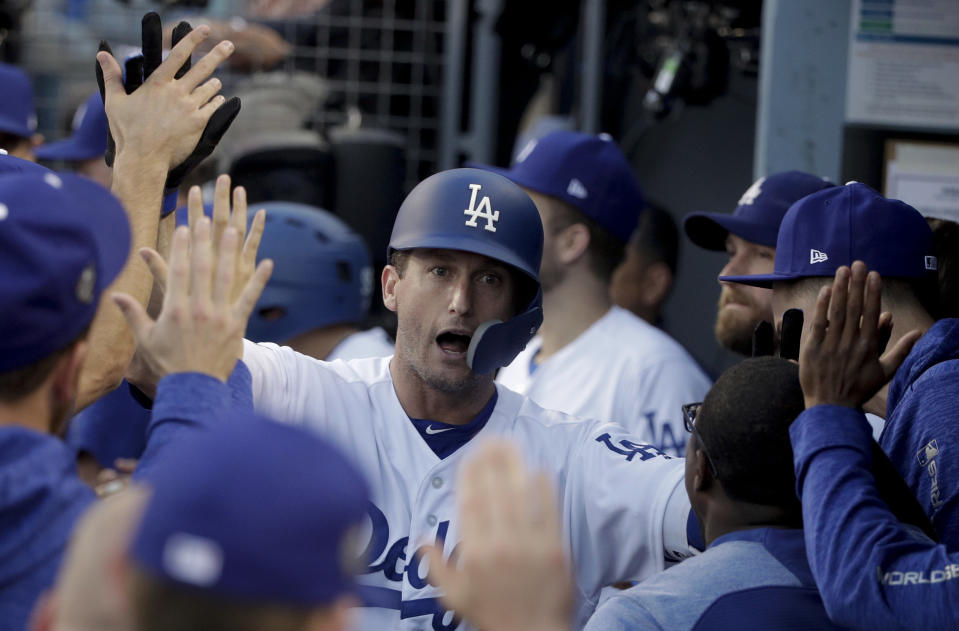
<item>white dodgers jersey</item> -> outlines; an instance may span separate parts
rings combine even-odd
[[[667,334],[621,307],[613,306],[606,314],[578,337],[534,369],[532,363],[542,344],[541,338],[535,337],[510,365],[502,369],[497,376],[498,382],[517,392],[524,393],[542,407],[561,411],[578,417],[610,420],[621,424],[641,441],[651,444],[668,455],[685,456],[686,433],[681,410],[683,404],[702,401],[712,383],[684,348]]]
[[[358,612],[358,628],[380,631],[386,629],[431,629],[439,631],[468,628],[438,600],[439,591],[426,581],[427,569],[414,552],[426,543],[442,541],[445,556],[454,554],[459,540],[455,496],[459,465],[476,447],[475,439],[442,460],[430,449],[399,404],[389,370],[389,358],[322,362],[274,345],[245,342],[244,359],[252,374],[254,403],[258,411],[282,421],[301,424],[337,443],[358,464],[371,483],[372,497],[366,536],[368,565],[359,579],[363,606]],[[541,408],[527,398],[498,385],[496,404],[488,421],[477,436],[502,436],[516,444],[531,467],[546,470],[556,482],[568,552],[573,566],[578,606],[575,628],[583,626],[603,587],[622,580],[639,580],[664,569],[664,552],[677,557],[690,555],[685,533],[689,507],[683,483],[684,463],[638,441],[617,424],[582,420]]]

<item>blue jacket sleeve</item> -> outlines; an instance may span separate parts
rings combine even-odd
[[[802,501],[806,545],[810,566],[830,618],[852,628],[874,630],[932,628],[957,628],[959,620],[959,554],[950,554],[944,546],[935,544],[917,531],[898,522],[879,495],[871,471],[871,430],[862,412],[848,408],[823,405],[806,410],[790,427],[798,491]]]
[[[224,420],[233,411],[239,409],[252,410],[251,380],[249,371],[241,360],[226,384],[211,376],[198,373],[178,373],[167,376],[158,383],[156,398],[153,403],[151,419],[147,428],[146,447],[133,477],[140,480],[148,479],[157,462],[161,461],[166,453],[191,436]]]

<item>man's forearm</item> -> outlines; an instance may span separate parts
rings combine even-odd
[[[125,267],[106,293],[106,297],[116,291],[129,294],[146,306],[154,282],[147,266],[136,253],[142,247],[156,248],[160,210],[168,165],[156,157],[136,155],[135,148],[121,150],[117,155],[114,168],[113,192],[124,205],[130,222],[132,237],[131,255]],[[117,386],[121,380],[135,348],[133,337],[121,312],[111,300],[105,299],[101,303],[90,330],[90,350],[81,373],[77,409],[82,409]]]

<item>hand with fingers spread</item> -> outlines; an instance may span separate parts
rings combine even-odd
[[[210,153],[239,111],[239,99],[228,101],[218,93],[222,86],[218,78],[209,78],[215,69],[233,53],[234,45],[228,41],[221,42],[195,64],[190,65],[190,55],[209,34],[209,27],[202,25],[194,30],[185,22],[177,26],[174,39],[179,38],[166,60],[161,62],[160,31],[159,17],[153,12],[143,18],[143,57],[127,64],[127,80],[124,84],[120,67],[104,43],[97,55],[98,81],[101,85],[111,134],[118,158],[127,149],[141,156],[149,156],[161,161],[168,172],[166,186],[172,188],[177,187],[188,171]]]
[[[231,297],[235,272],[234,262],[239,245],[238,232],[230,226],[222,235],[222,254],[214,267],[210,219],[204,218],[198,222],[191,239],[189,228],[181,227],[175,232],[171,251],[166,290],[161,311],[156,321],[152,320],[138,301],[125,294],[114,294],[114,300],[123,313],[134,333],[140,358],[158,379],[173,373],[196,372],[207,374],[226,382],[242,352],[242,339],[248,317],[272,271],[272,261],[262,261],[236,298]],[[152,249],[142,253],[149,261],[159,259],[159,255]]]
[[[801,341],[799,362],[801,383],[807,408],[827,404],[858,408],[888,382],[921,335],[921,331],[911,331],[900,338],[893,347],[880,356],[881,339],[884,330],[892,327],[891,313],[881,311],[881,279],[877,272],[867,272],[865,264],[858,260],[852,267],[841,267],[837,270],[832,287],[823,287],[818,296],[811,330]]]
[[[462,538],[454,558],[444,562],[442,549],[435,545],[422,548],[429,562],[429,581],[444,590],[443,602],[472,625],[485,631],[556,631],[569,628],[572,603],[572,584],[561,537],[560,513],[550,481],[542,474],[532,475],[527,472],[515,447],[500,440],[484,445],[473,459],[463,465],[459,488],[459,509]]]
[[[237,299],[256,269],[256,259],[265,224],[265,210],[261,209],[256,213],[247,231],[248,211],[245,188],[237,187],[233,189],[231,202],[230,177],[224,174],[217,178],[215,187],[212,220],[212,269],[217,269],[220,259],[224,256],[223,237],[227,229],[231,228],[235,230],[239,240],[243,243],[242,247],[231,254],[234,270],[234,283],[230,294],[232,299]],[[201,222],[205,218],[201,191],[199,187],[195,186],[190,189],[188,196],[188,213],[191,235],[196,235],[197,229]],[[159,256],[148,255],[147,259],[160,290],[164,292],[168,273],[166,262]]]

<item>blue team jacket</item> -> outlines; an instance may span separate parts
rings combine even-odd
[[[58,438],[18,426],[0,427],[0,629],[20,631],[25,628],[36,599],[53,583],[73,525],[86,508],[95,501],[95,494],[76,476],[76,465],[74,453]]]
[[[900,524],[880,497],[871,470],[871,429],[861,411],[843,407],[822,405],[806,410],[790,427],[798,490],[802,500],[806,542],[810,566],[830,618],[853,628],[874,631],[916,629],[959,629],[959,553],[950,554],[945,544],[935,544],[917,530]]]
[[[887,404],[887,421],[878,442],[915,495],[932,522],[940,541],[952,549],[959,549],[959,319],[945,319],[937,322],[920,338],[890,383]]]
[[[38,597],[52,586],[74,525],[81,515],[95,500],[94,492],[77,477],[75,452],[58,438],[21,427],[9,426],[0,428],[0,630],[20,631],[25,629],[31,612]],[[161,381],[146,435],[146,447],[134,476],[139,479],[148,479],[157,462],[163,459],[165,453],[213,423],[228,419],[229,412],[236,405],[252,405],[249,370],[239,361],[229,387],[218,380],[202,374],[186,373],[172,375]]]

